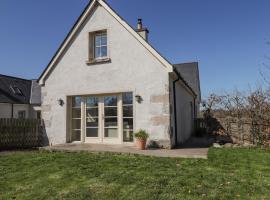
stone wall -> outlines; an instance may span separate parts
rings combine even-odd
[[[216,115],[216,116],[210,118],[206,120],[207,128],[209,133],[213,135],[216,135],[227,136],[231,139],[233,143],[240,144],[264,144],[269,143],[270,139],[270,127],[264,124],[258,124],[252,123],[251,119],[245,118],[239,119],[231,117]]]

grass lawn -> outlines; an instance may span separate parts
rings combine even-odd
[[[256,149],[210,149],[208,160],[197,159],[161,158],[132,155],[123,155],[107,153],[92,153],[34,152],[22,152],[0,153],[0,199],[17,199],[21,200],[28,199],[102,199],[151,199],[155,200],[160,199],[243,199],[270,199],[270,150]]]

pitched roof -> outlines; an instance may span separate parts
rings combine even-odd
[[[39,84],[44,84],[45,80],[44,80],[49,73],[57,62],[66,48],[68,47],[68,45],[76,34],[80,27],[94,8],[95,8],[96,4],[100,5],[112,15],[119,23],[137,39],[151,54],[155,57],[171,72],[173,71],[173,68],[170,62],[167,60],[159,53],[133,29],[130,25],[117,14],[104,0],[92,0],[86,7],[85,9],[76,22],[55,54],[45,69],[42,73],[38,80]]]
[[[30,102],[31,86],[31,81],[29,80],[13,77],[4,75],[0,75],[0,102],[3,103],[10,103],[27,104]]]
[[[0,74],[0,103],[4,103],[23,104],[28,104],[32,103],[30,102],[33,95],[35,98],[35,104],[40,104],[40,96],[38,99],[38,95],[40,94],[40,86],[35,86],[35,90],[33,92],[32,89],[32,83],[37,81],[31,80],[30,80],[14,77]]]
[[[198,62],[192,62],[190,63],[185,63],[175,64],[173,65],[175,68],[182,76],[187,83],[192,89],[196,94],[200,101],[201,96],[200,85],[199,73]]]

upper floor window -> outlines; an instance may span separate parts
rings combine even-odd
[[[103,31],[98,31],[89,33],[89,62],[92,63],[102,61],[106,61],[107,58],[109,61],[108,54],[108,46],[107,31],[105,30],[101,30]]]
[[[95,36],[95,49],[94,56],[95,54],[95,59],[106,58],[107,56],[107,33],[105,32],[101,33],[97,33]]]

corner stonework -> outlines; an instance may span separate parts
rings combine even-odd
[[[150,98],[151,110],[151,118],[152,134],[153,134],[152,138],[154,142],[158,143],[158,147],[159,146],[163,148],[171,148],[170,133],[170,116],[169,109],[170,111],[169,97],[169,93],[165,93],[165,94],[152,95]],[[162,128],[164,131],[163,135],[158,135],[160,136],[155,135],[154,130],[158,128]],[[151,136],[150,139],[151,141]]]

